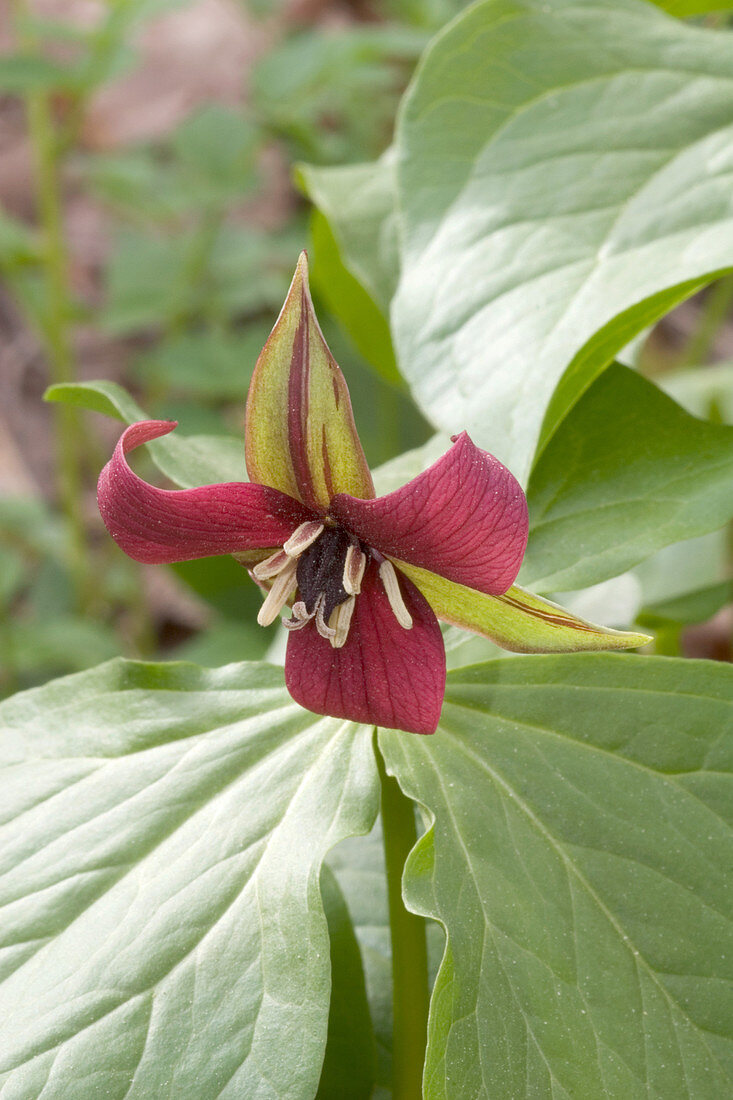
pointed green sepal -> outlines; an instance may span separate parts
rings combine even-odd
[[[539,653],[631,649],[647,645],[653,638],[643,634],[620,631],[596,625],[579,618],[557,604],[528,592],[516,584],[501,596],[489,596],[467,587],[447,580],[427,570],[393,559],[396,566],[411,579],[424,595],[439,618],[447,622],[487,637],[505,649],[522,653]]]
[[[347,385],[324,340],[315,314],[309,290],[306,253],[301,253],[285,304],[257,362],[248,394],[246,421],[246,462],[250,480],[279,489],[317,511],[327,511],[332,497],[339,492],[370,499],[375,496],[370,472],[356,431]]]

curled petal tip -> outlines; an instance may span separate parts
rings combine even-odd
[[[121,436],[119,443],[125,453],[139,446],[170,433],[178,426],[178,422],[174,420],[150,420],[136,423],[127,428]]]
[[[173,430],[177,423],[170,421],[142,421],[123,431],[112,458],[101,472],[98,484],[98,502],[101,515],[112,537],[128,555],[139,561],[150,563],[167,563],[238,551],[267,550],[284,542],[298,525],[313,517],[302,505],[274,489],[248,483],[227,483],[182,490],[167,490],[148,484],[131,469],[126,458],[127,452]]]

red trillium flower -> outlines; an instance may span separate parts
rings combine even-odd
[[[598,629],[513,585],[525,551],[528,529],[527,502],[516,479],[497,459],[476,447],[464,432],[443,457],[403,487],[378,499],[356,430],[345,379],[326,346],[311,303],[305,254],[301,256],[285,305],[256,365],[247,400],[245,459],[250,481],[178,490],[161,490],[140,479],[127,464],[127,452],[174,429],[175,421],[144,421],[127,428],[99,479],[98,504],[109,533],[126,553],[142,563],[167,563],[218,554],[233,554],[267,591],[257,622],[269,626],[280,614],[289,632],[285,669],[287,687],[296,702],[317,713],[424,734],[436,731],[443,699],[447,665],[437,616],[493,637],[508,647],[521,650],[625,647],[642,644],[645,637]]]

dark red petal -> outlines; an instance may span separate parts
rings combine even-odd
[[[380,579],[377,565],[371,561],[362,581],[361,593],[357,598],[347,641],[341,649],[334,649],[328,640],[320,637],[312,621],[302,630],[291,631],[288,639],[285,671],[286,683],[292,697],[303,706],[316,713],[423,734],[433,733],[437,726],[444,696],[446,670],[444,647],[438,622],[428,603],[415,586],[400,573],[399,580],[404,601],[413,619],[413,626],[406,630],[397,622]]]
[[[144,421],[131,426],[122,434],[112,458],[100,475],[98,486],[98,503],[102,517],[112,537],[129,556],[146,563],[164,563],[281,545],[301,522],[313,518],[313,514],[299,503],[277,490],[250,483],[228,483],[181,490],[164,490],[148,484],[131,470],[125,458],[126,452],[175,429],[176,421]]]
[[[524,555],[528,531],[527,505],[523,491],[511,472],[490,454],[476,447],[464,431],[447,453],[427,470],[398,490],[374,500],[363,500],[343,494],[333,497],[329,511],[332,516],[365,542],[381,551],[488,594],[501,594],[509,588],[516,577]]]

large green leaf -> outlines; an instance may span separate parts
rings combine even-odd
[[[532,474],[528,491],[531,535],[520,580],[545,592],[580,588],[620,574],[666,545],[714,531],[733,518],[733,428],[708,423],[689,415],[657,387],[628,368],[615,364],[599,377],[571,411],[542,454]]]
[[[278,669],[252,663],[207,672],[191,666],[116,662],[9,699],[0,708],[2,787],[0,1010],[0,1084],[7,1095],[75,1100],[80,1096],[149,1097],[165,1093],[198,1098],[261,1096],[314,1097],[326,1038],[329,986],[329,944],[319,886],[322,858],[340,838],[369,830],[378,808],[378,786],[370,729],[308,714],[290,701]]]
[[[725,665],[658,658],[636,659],[612,654],[503,660],[451,673],[441,725],[433,738],[406,738],[380,732],[380,748],[406,793],[423,803],[435,822],[409,858],[404,888],[411,909],[442,921],[449,939],[431,1005],[425,1098],[498,1100],[516,1097],[618,1100],[685,1098],[716,1100],[733,1092],[733,669]]]
[[[731,264],[733,229],[730,181],[733,161],[733,50],[729,33],[688,26],[637,0],[488,0],[465,11],[428,48],[403,107],[397,130],[401,281],[392,308],[398,364],[423,409],[437,425],[451,432],[464,428],[526,479],[548,404],[561,375],[577,355],[584,361],[554,418],[555,425],[587,383],[651,316],[668,310],[673,302]],[[604,335],[591,356],[582,351],[600,330]]]

